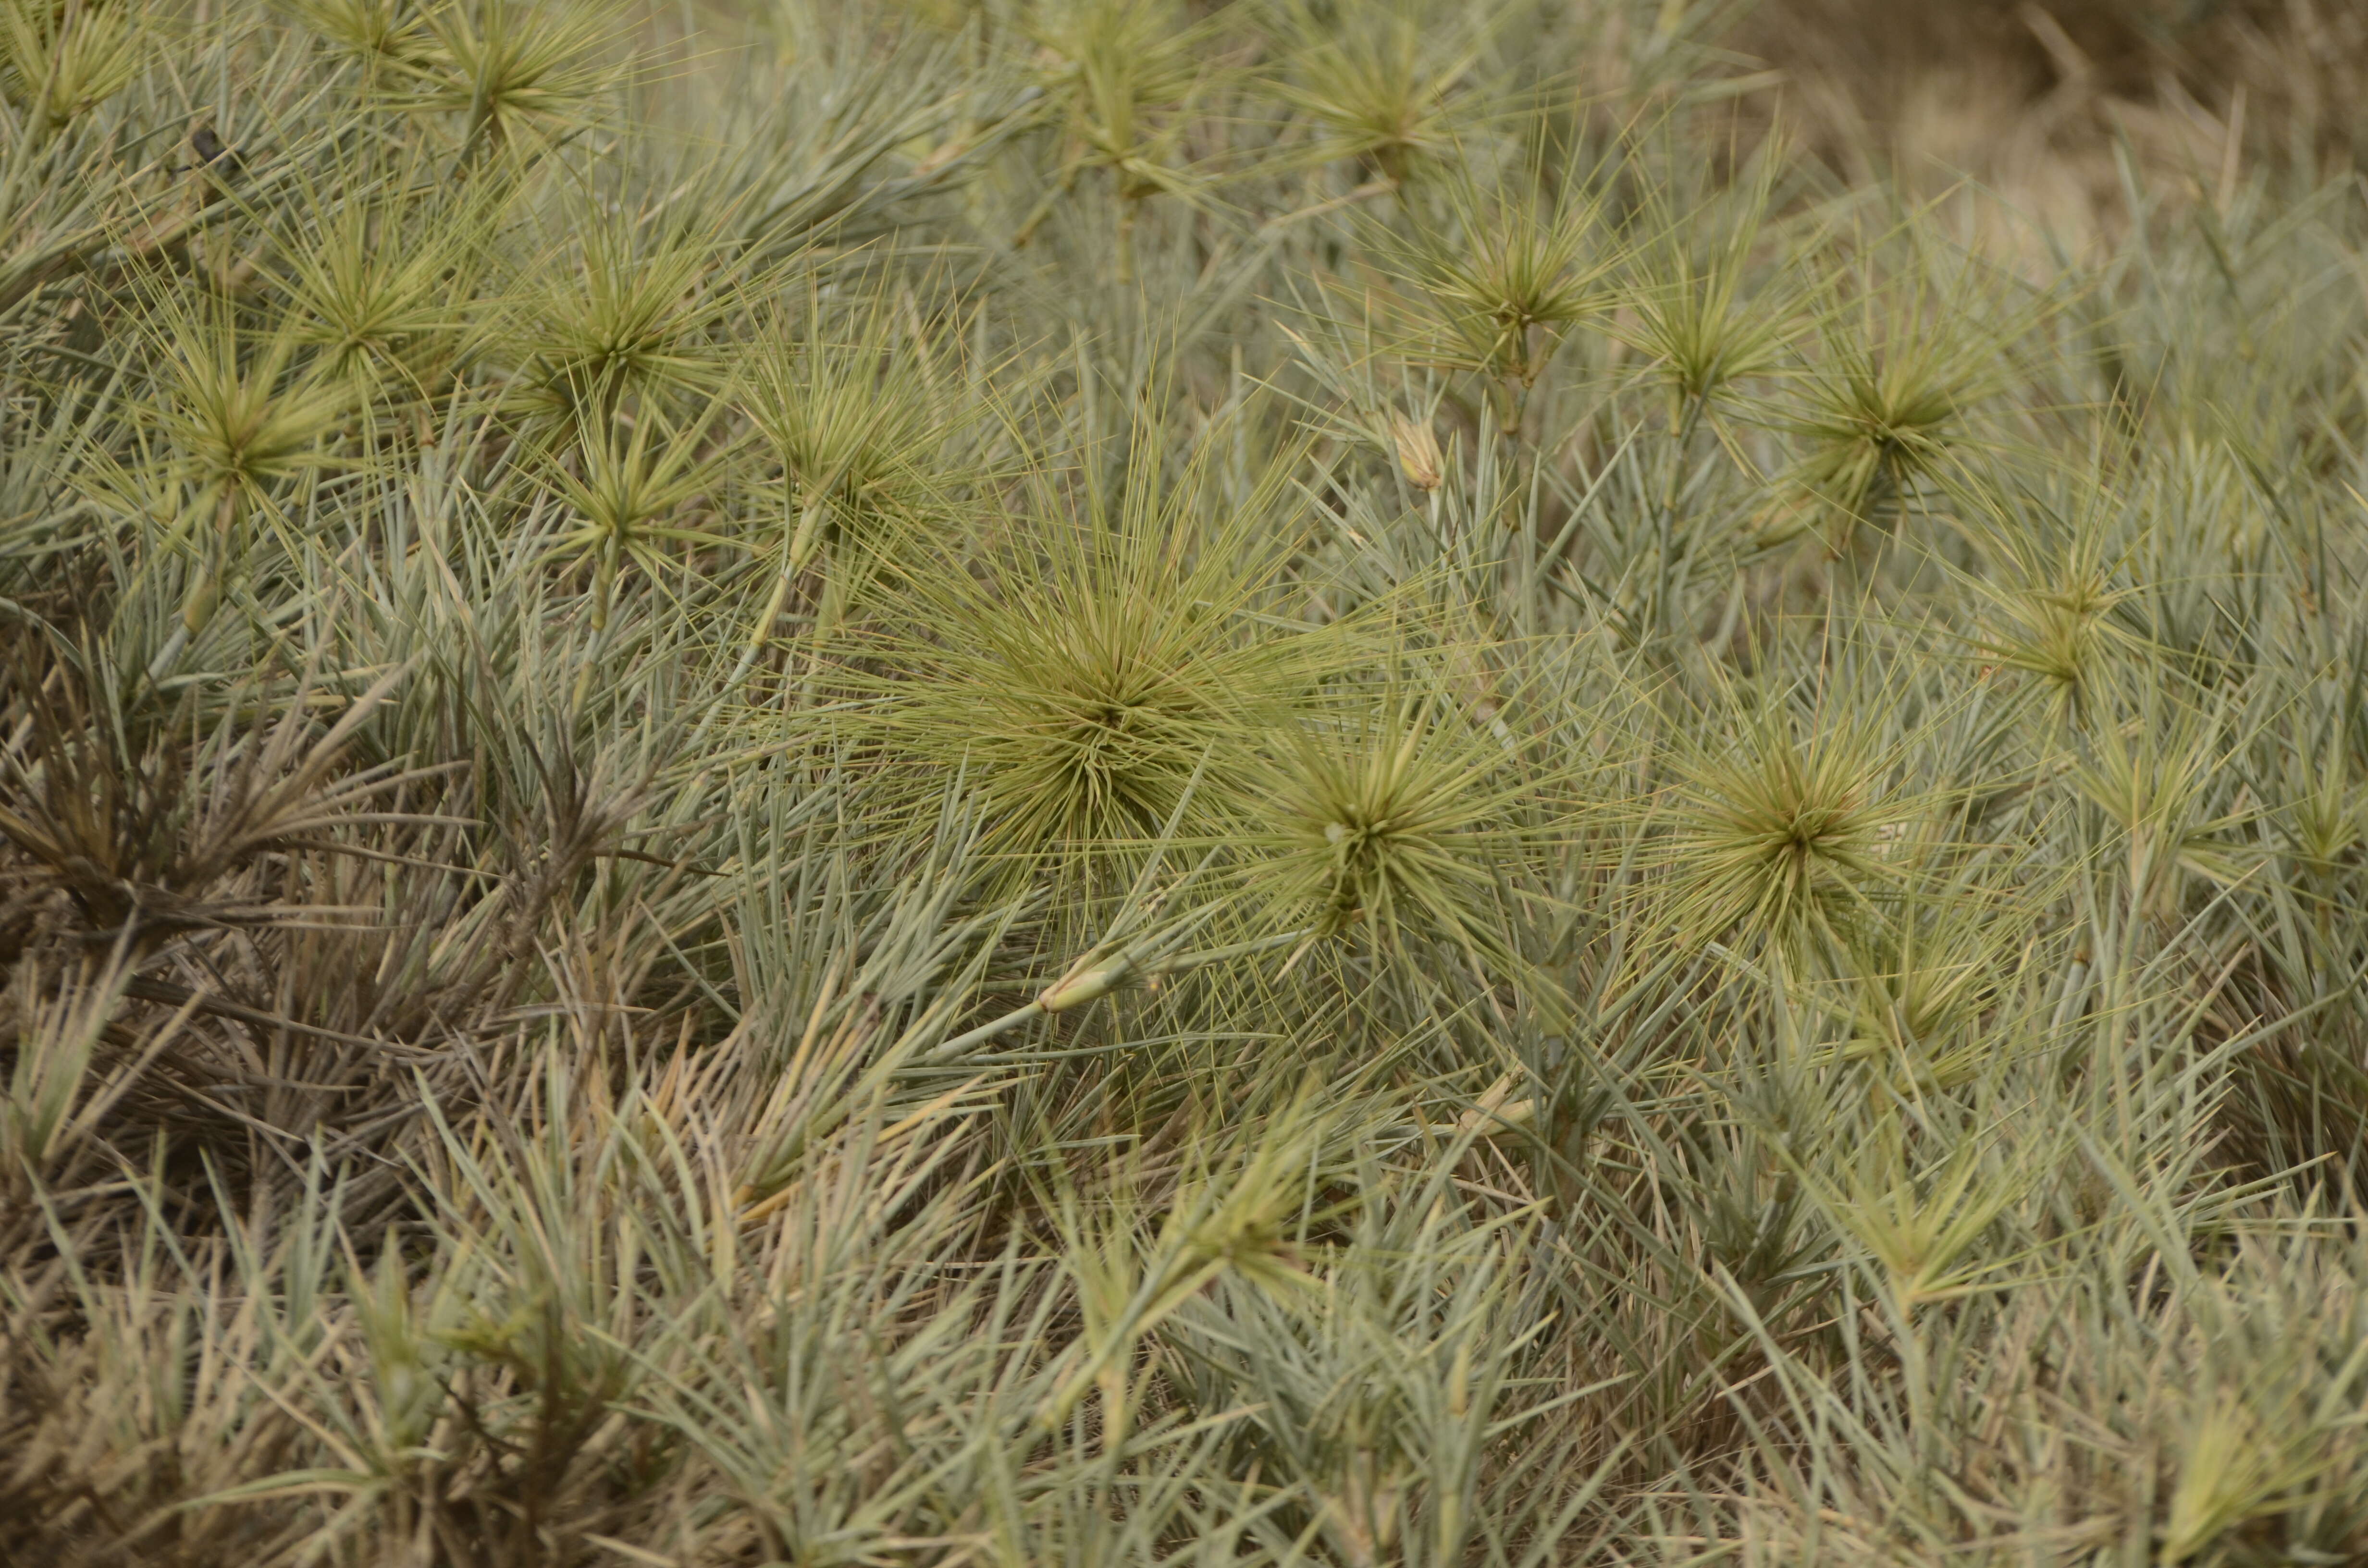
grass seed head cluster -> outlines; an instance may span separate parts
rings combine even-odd
[[[2213,97],[2194,18],[2123,6],[2176,66],[2123,142],[2074,234],[1877,154],[1806,73],[1757,70],[1723,4],[1413,0],[792,0],[700,13],[570,0],[0,0],[0,1553],[11,1565],[1302,1565],[2343,1562],[2368,1556],[2368,209],[2333,111],[2305,90]],[[2349,25],[2301,0],[2218,21],[2238,68]],[[2104,25],[2097,5],[2023,19],[2065,72]]]

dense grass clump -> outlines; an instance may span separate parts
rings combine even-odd
[[[1045,1564],[2335,1563],[2368,1559],[2368,219],[2342,138],[2294,105],[2186,101],[2217,143],[2134,139],[2077,232],[1828,153],[1706,4],[1413,0],[790,0],[711,15],[547,0],[0,0],[0,1560],[31,1565]]]

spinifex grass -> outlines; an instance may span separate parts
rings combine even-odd
[[[0,10],[0,89],[26,116],[30,128],[41,135],[62,131],[128,86],[141,73],[146,18],[130,1],[60,6],[13,1]]]
[[[1665,872],[1656,885],[1672,936],[1682,943],[1735,941],[1794,964],[1827,962],[1918,868],[1912,863],[1921,846],[1911,829],[1941,804],[1902,787],[1909,740],[1881,718],[1882,687],[1843,696],[1764,686],[1722,691],[1720,707],[1700,716],[1704,731],[1681,753],[1668,802],[1655,809],[1668,829],[1655,854]]]
[[[2347,1562],[2367,1559],[2368,645],[2362,219],[2351,179],[2314,190],[2326,126],[2188,76],[2157,105],[2118,99],[2121,170],[2083,244],[2015,240],[1975,192],[1935,207],[1836,179],[1763,126],[1768,84],[1722,51],[1718,4],[791,4],[745,17],[525,0],[0,4],[0,1537],[10,1568],[823,1564],[1543,1568],[1557,1564]]]
[[[1535,803],[1552,784],[1524,769],[1496,734],[1457,703],[1446,682],[1419,677],[1373,692],[1351,689],[1293,732],[1278,733],[1257,778],[1258,795],[1241,841],[1252,849],[1251,885],[1279,926],[1310,928],[1312,942],[1349,940],[1399,959],[1439,946],[1467,960],[1485,983],[1521,977],[1521,960],[1502,937],[1510,914],[1502,904],[1552,826],[1540,822]]]
[[[1363,655],[1354,626],[1312,624],[1297,617],[1279,581],[1290,562],[1292,456],[1287,451],[1251,473],[1246,494],[1219,491],[1223,428],[1201,436],[1170,471],[1147,415],[1138,421],[1115,496],[1079,475],[1082,497],[1049,476],[1030,487],[1036,511],[979,562],[943,559],[910,568],[893,615],[910,626],[890,648],[894,676],[869,681],[882,760],[927,800],[956,776],[977,793],[986,815],[983,851],[1020,877],[1053,871],[1068,898],[1099,896],[1132,876],[1134,858],[1182,810],[1181,832],[1192,839],[1235,829],[1260,748],[1292,731],[1325,683],[1353,668]]]
[[[1308,117],[1317,129],[1307,155],[1320,162],[1347,158],[1387,186],[1401,184],[1425,165],[1452,157],[1460,121],[1474,119],[1471,88],[1496,18],[1489,7],[1437,7],[1414,0],[1358,0],[1341,9],[1295,4],[1282,9],[1290,46],[1272,90],[1281,101]]]
[[[1375,249],[1421,302],[1409,306],[1409,355],[1481,374],[1495,392],[1500,427],[1518,432],[1529,398],[1566,337],[1607,303],[1602,280],[1613,263],[1590,170],[1574,160],[1543,190],[1533,188],[1520,163],[1491,181],[1461,165],[1440,182],[1406,235],[1374,226]]]

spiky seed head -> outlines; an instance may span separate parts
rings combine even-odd
[[[1832,950],[1873,892],[1896,881],[1900,870],[1894,849],[1920,808],[1896,792],[1893,780],[1898,753],[1861,716],[1803,722],[1784,700],[1762,699],[1728,729],[1682,760],[1668,806],[1670,832],[1659,850],[1667,913],[1683,942],[1717,940],[1741,929],[1791,956]]]
[[[391,67],[415,74],[433,69],[432,40],[422,8],[400,0],[286,0],[292,14],[311,30],[360,60],[376,73]]]
[[[1175,0],[1053,0],[1031,10],[1028,26],[1039,47],[1040,80],[1046,94],[1060,108],[1078,163],[1110,170],[1121,196],[1133,202],[1159,194],[1190,195],[1197,181],[1177,160],[1187,125],[1179,110],[1211,70],[1209,47],[1222,18],[1190,19]]]
[[[546,456],[543,480],[576,519],[553,543],[552,554],[564,558],[587,558],[595,562],[598,586],[593,608],[595,628],[606,626],[609,587],[628,563],[655,580],[665,577],[684,548],[716,542],[713,533],[687,522],[686,513],[713,484],[714,445],[699,425],[666,432],[653,416],[637,422],[626,432],[581,433],[573,453]]]
[[[168,311],[157,338],[156,392],[151,416],[171,444],[171,474],[184,488],[190,515],[232,523],[272,501],[288,481],[343,463],[331,440],[352,405],[347,389],[316,360],[303,357],[299,334],[285,325],[259,338],[222,314]]]
[[[1404,0],[1359,0],[1319,16],[1313,6],[1294,8],[1290,16],[1291,53],[1270,90],[1285,104],[1314,119],[1322,130],[1309,155],[1323,159],[1355,158],[1393,184],[1403,182],[1427,163],[1452,155],[1455,126],[1491,20],[1485,7],[1452,7],[1445,17],[1429,17]]]
[[[1827,541],[1838,550],[1858,528],[1907,500],[1924,482],[1948,479],[1961,469],[1964,455],[1977,447],[1967,418],[2006,384],[2002,362],[2015,342],[2055,306],[2044,297],[2009,307],[1992,297],[2013,287],[1982,274],[1968,262],[1947,267],[1915,252],[1892,274],[1879,272],[1871,256],[1821,312],[1803,399],[1788,422],[1800,448],[1788,476],[1791,489],[1828,517],[1838,535]]]
[[[950,487],[929,460],[960,419],[928,344],[909,334],[884,299],[815,325],[804,342],[792,342],[778,322],[762,338],[743,387],[744,406],[781,472],[787,505],[800,519],[791,564],[800,566],[828,533],[852,535],[871,548],[942,511]],[[818,301],[808,316],[822,316]]]
[[[430,191],[418,166],[398,167],[382,200],[320,201],[322,226],[309,243],[288,247],[281,281],[297,319],[292,335],[314,349],[324,370],[351,381],[359,396],[419,396],[459,355],[474,310],[471,309],[481,276],[493,210],[472,190],[451,199]],[[343,172],[350,180],[363,177],[359,170]]]
[[[1525,790],[1500,741],[1433,681],[1324,713],[1293,735],[1278,738],[1262,773],[1259,826],[1242,840],[1255,854],[1248,874],[1278,925],[1311,925],[1324,937],[1357,936],[1387,950],[1440,941],[1507,977],[1515,957],[1502,937],[1499,884],[1523,848],[1517,805]]]
[[[1278,722],[1304,675],[1291,640],[1267,637],[1178,593],[1218,586],[1185,574],[1161,586],[1135,569],[1113,562],[1108,570],[1059,580],[1007,599],[957,591],[940,597],[935,639],[912,653],[891,724],[900,752],[964,770],[989,805],[991,847],[1028,861],[1047,856],[1074,864],[1153,835],[1195,789],[1203,809],[1213,809],[1237,781],[1245,756],[1263,725]]]
[[[1536,382],[1572,328],[1599,312],[1608,299],[1601,281],[1612,265],[1599,225],[1599,199],[1577,181],[1546,199],[1524,190],[1486,188],[1467,174],[1446,187],[1447,213],[1409,240],[1372,222],[1370,231],[1392,269],[1405,276],[1429,301],[1420,351],[1443,362],[1483,373],[1511,388],[1525,390]]]
[[[597,6],[538,5],[527,0],[462,0],[461,4],[436,6],[427,15],[436,47],[409,70],[414,83],[404,100],[416,110],[461,116],[464,146],[471,150],[528,144],[582,125],[593,101],[619,82],[622,74],[607,58],[614,50],[617,24]]]
[[[0,0],[0,93],[48,131],[64,129],[123,90],[140,74],[154,46],[145,8],[134,0],[83,0],[63,6],[52,0]]]
[[[723,236],[679,217],[610,213],[586,200],[570,234],[526,270],[509,313],[490,326],[491,348],[517,367],[516,395],[534,413],[594,422],[635,398],[675,403],[712,393],[723,378],[719,349],[710,339],[711,329],[737,305]]]
[[[1299,531],[1292,448],[1256,469],[1243,491],[1220,494],[1209,467],[1231,444],[1215,435],[1197,441],[1179,472],[1156,450],[1137,450],[1122,496],[1090,495],[1085,517],[1060,517],[1076,499],[1043,487],[1008,547],[974,561],[922,553],[893,568],[901,586],[883,590],[877,608],[890,676],[848,675],[881,703],[870,726],[888,756],[931,798],[958,772],[984,802],[985,849],[1019,873],[1053,869],[1079,887],[1102,884],[1182,811],[1179,831],[1199,839],[1231,819],[1260,744],[1290,728],[1305,699],[1360,658],[1356,619],[1312,627],[1286,613],[1278,581]]]
[[[1660,211],[1667,199],[1658,193],[1647,197],[1647,209],[1665,231],[1634,256],[1619,312],[1608,318],[1605,330],[1645,356],[1650,375],[1667,387],[1679,409],[1736,406],[1749,383],[1790,370],[1794,344],[1809,328],[1797,284],[1782,266],[1766,264],[1756,255],[1777,161],[1764,155],[1737,196],[1740,210],[1707,212],[1683,221]]]
[[[1808,409],[1793,426],[1805,452],[1795,472],[1797,484],[1813,499],[1850,524],[1865,521],[1917,478],[1936,472],[1947,457],[1949,430],[1966,401],[1961,389],[1935,374],[1939,368],[1914,352],[1898,354],[1852,346],[1838,354],[1839,363],[1817,382]]]

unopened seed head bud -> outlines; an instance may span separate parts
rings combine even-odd
[[[1442,456],[1432,425],[1428,420],[1418,422],[1403,415],[1393,415],[1391,427],[1398,460],[1408,483],[1423,492],[1435,491],[1441,483]]]
[[[823,524],[826,521],[828,508],[825,497],[818,492],[812,495],[803,508],[790,545],[788,566],[792,573],[802,568],[821,539]]]
[[[1109,968],[1089,971],[1062,984],[1046,989],[1037,999],[1045,1013],[1058,1013],[1098,999],[1115,988],[1124,977],[1124,966],[1112,966]]]
[[[210,622],[220,598],[220,581],[217,574],[210,567],[201,568],[199,581],[193,586],[185,601],[182,618],[183,628],[191,637],[202,632]]]

